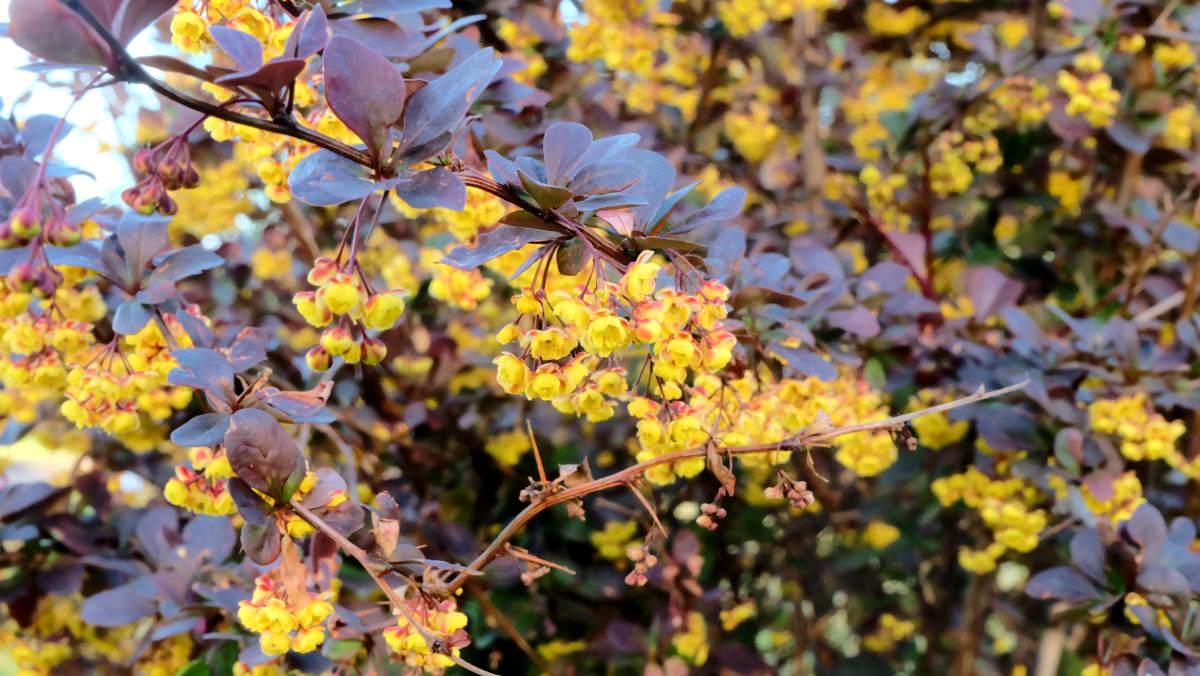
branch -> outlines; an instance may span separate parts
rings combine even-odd
[[[111,52],[115,62],[110,68],[110,72],[120,80],[144,84],[162,96],[183,106],[209,116],[298,139],[328,150],[365,166],[372,166],[371,157],[363,150],[359,150],[318,132],[299,126],[290,120],[276,121],[238,113],[209,102],[189,96],[155,79],[128,52],[125,48],[97,18],[78,0],[62,0],[64,4],[81,17],[103,40]]]
[[[358,561],[371,578],[384,593],[395,613],[402,615],[419,633],[431,649],[440,640],[431,631],[417,620],[409,610],[405,601],[384,578],[380,572],[381,566],[371,561],[367,552],[349,540],[294,497],[288,504],[303,520],[337,543],[342,550]],[[485,676],[498,676],[493,673],[473,665],[452,653],[443,653],[457,665],[471,672]]]
[[[589,481],[553,494],[543,494],[514,517],[468,567],[469,572],[460,572],[439,591],[453,593],[464,585],[470,576],[476,574],[504,552],[506,543],[517,535],[534,517],[553,506],[573,501],[594,493],[629,484],[653,467],[697,457],[706,457],[707,445],[697,447],[658,457],[636,464],[616,473]],[[1003,396],[1021,390],[1030,382],[1026,379],[1016,384],[990,391],[981,388],[971,395],[932,407],[880,420],[833,428],[819,429],[806,429],[780,442],[723,448],[720,452],[732,455],[745,455],[824,445],[839,437],[858,432],[895,429],[907,422],[921,416],[947,411],[974,403]]]

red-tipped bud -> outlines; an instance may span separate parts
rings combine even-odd
[[[41,294],[47,297],[53,295],[55,291],[64,279],[63,274],[49,266],[45,266],[39,271],[36,281],[36,285]]]
[[[42,222],[40,210],[32,206],[21,206],[14,210],[9,220],[12,235],[21,240],[31,240],[42,232]]]
[[[197,187],[200,183],[200,176],[196,169],[190,164],[188,164],[185,169],[182,176],[182,187],[186,189],[192,189]]]
[[[178,209],[178,206],[174,199],[167,195],[163,195],[159,200],[157,209],[161,214],[171,216],[177,213]]]
[[[53,220],[47,227],[46,232],[46,238],[51,244],[61,246],[72,246],[78,243],[82,238],[82,228],[80,224],[70,222],[62,218]]]
[[[325,371],[329,369],[332,362],[332,358],[328,351],[318,345],[309,350],[306,354],[305,359],[308,367],[314,371]]]
[[[308,274],[307,279],[309,283],[315,286],[322,286],[333,278],[338,272],[338,263],[334,259],[324,256],[317,259]]]
[[[385,344],[380,340],[374,338],[364,337],[361,343],[361,359],[363,364],[370,365],[375,365],[381,362],[387,356],[387,349]]]
[[[121,197],[127,206],[134,208],[137,201],[141,193],[140,189],[136,186],[122,190]]]
[[[133,167],[137,173],[145,175],[150,173],[154,165],[153,156],[153,151],[148,148],[142,148],[134,153],[132,161]]]
[[[24,292],[28,292],[32,290],[36,284],[38,271],[33,262],[27,260],[14,265],[9,272],[8,283]]]

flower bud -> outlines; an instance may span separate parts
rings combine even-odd
[[[375,365],[381,362],[387,356],[387,350],[386,346],[381,340],[365,337],[360,344],[362,362],[367,365]]]
[[[49,242],[54,245],[68,247],[77,244],[82,238],[82,227],[77,223],[73,223],[61,218],[54,220],[48,224],[46,231],[46,237]]]
[[[308,367],[314,371],[322,372],[327,370],[331,367],[332,358],[328,351],[318,345],[309,350],[306,354],[305,359]]]
[[[352,349],[356,349],[357,345],[348,329],[339,326],[327,329],[322,335],[320,339],[320,345],[333,356],[343,356]]]
[[[148,148],[141,148],[134,153],[132,160],[133,167],[137,173],[145,175],[150,173],[153,165],[153,151]]]
[[[314,286],[322,286],[332,279],[338,272],[338,263],[334,259],[324,256],[319,258],[314,262],[313,267],[309,272],[307,276],[307,281]]]
[[[41,212],[34,206],[23,206],[15,209],[10,219],[10,226],[12,234],[17,238],[23,240],[31,240],[42,232]]]
[[[160,199],[157,206],[158,211],[164,215],[170,216],[177,213],[178,209],[177,203],[168,195],[164,194]]]
[[[200,183],[200,176],[196,169],[189,163],[184,170],[182,178],[182,187],[186,189],[192,189],[197,187]]]

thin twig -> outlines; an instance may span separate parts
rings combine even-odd
[[[384,578],[380,571],[382,567],[371,561],[366,551],[349,540],[304,505],[297,499],[293,498],[288,505],[305,521],[337,543],[342,550],[358,561],[375,583],[384,593],[394,611],[404,617],[417,631],[431,649],[439,639],[435,634],[417,620],[408,608],[406,602]],[[493,673],[473,665],[452,654],[443,653],[457,665],[481,676],[498,676]]]
[[[556,493],[546,494],[516,515],[468,567],[471,572],[458,574],[448,582],[442,591],[452,593],[463,586],[470,577],[480,571],[504,552],[505,544],[519,533],[534,517],[553,506],[570,502],[591,494],[628,484],[652,468],[692,458],[706,457],[707,444],[647,460],[610,475],[592,480]],[[824,445],[839,437],[858,432],[894,429],[917,417],[950,410],[974,403],[1003,396],[1021,390],[1030,382],[1026,381],[988,392],[982,388],[974,394],[932,407],[880,420],[841,427],[802,431],[780,442],[724,448],[723,452],[733,455],[743,455],[777,451],[783,449]]]

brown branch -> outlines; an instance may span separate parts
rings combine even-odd
[[[373,166],[371,158],[366,151],[354,148],[323,134],[297,125],[290,119],[268,119],[242,114],[203,100],[194,98],[159,81],[150,75],[141,64],[132,57],[125,48],[97,18],[78,0],[62,0],[65,4],[88,24],[106,44],[112,55],[114,62],[109,69],[111,74],[119,80],[144,84],[167,99],[208,116],[295,138],[328,150],[365,166]]]
[[[641,462],[613,474],[592,480],[558,492],[535,497],[533,502],[514,517],[468,567],[469,572],[456,574],[439,592],[452,593],[463,586],[471,575],[476,574],[498,557],[504,553],[506,544],[522,530],[534,517],[554,506],[577,500],[591,494],[629,484],[652,468],[690,458],[706,457],[707,444]],[[858,432],[894,429],[917,417],[950,410],[974,403],[1006,395],[1024,388],[1029,381],[1025,380],[1016,384],[991,391],[980,390],[971,395],[925,409],[881,420],[833,428],[806,430],[780,442],[723,448],[722,452],[732,455],[744,455],[824,445],[839,437]]]
[[[358,561],[371,578],[384,593],[394,612],[403,616],[419,633],[431,649],[439,640],[437,636],[417,620],[409,610],[405,601],[383,577],[384,567],[372,561],[367,552],[349,540],[304,505],[294,498],[288,503],[293,511],[317,530],[336,542],[343,551]],[[473,665],[450,653],[443,653],[457,665],[481,676],[498,676],[493,673]]]

